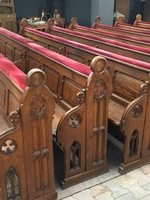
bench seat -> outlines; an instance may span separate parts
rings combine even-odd
[[[109,119],[111,122],[117,126],[120,126],[121,125],[121,121],[124,111],[126,107],[121,105],[122,104],[119,104],[115,102],[112,100],[110,100],[109,105],[108,113]]]

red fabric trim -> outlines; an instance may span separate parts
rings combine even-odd
[[[82,49],[87,50],[91,52],[94,52],[102,56],[107,57],[109,58],[107,59],[115,59],[115,62],[121,62],[119,61],[125,62],[129,64],[136,65],[138,67],[147,68],[145,69],[150,69],[150,65],[149,63],[138,60],[123,56],[113,53],[99,49],[93,47],[80,43],[65,39],[65,38],[60,37],[56,36],[46,33],[44,33],[40,31],[34,30],[35,33],[39,35],[42,35],[47,38],[53,39],[57,41],[61,41],[66,43],[67,45],[71,45],[75,47],[81,48]],[[57,27],[53,27],[53,29],[59,29],[62,33],[62,28]],[[34,29],[29,28],[25,28],[29,31],[31,31]],[[68,29],[63,29],[63,31],[70,32],[72,33],[72,31],[65,31]]]
[[[75,28],[83,30],[85,30],[95,33],[93,32],[97,33],[101,33],[106,35],[107,33],[107,35],[110,34],[108,35],[113,36],[121,39],[124,38],[130,39],[134,41],[134,40],[137,41],[141,41],[146,43],[150,43],[150,40],[148,40],[140,38],[133,36],[127,36],[122,34],[109,32],[109,34],[108,31],[96,29],[86,27],[77,25],[75,25]],[[99,37],[101,37],[100,35]]]
[[[33,43],[29,43],[27,44],[26,45],[26,46],[33,50],[34,50],[39,53],[43,55],[44,56],[48,57],[52,60],[54,60],[68,67],[69,68],[70,68],[79,72],[88,76],[91,72],[91,71],[90,67],[86,66],[87,65],[82,64],[71,59],[57,53],[43,47],[37,44]]]
[[[6,35],[12,39],[18,41],[16,42],[21,42],[19,43],[25,44],[29,42],[33,42],[33,41],[29,39],[19,35],[4,28],[0,28],[0,34]]]
[[[146,24],[150,24],[150,22],[142,21],[141,22],[137,22],[137,23]]]
[[[118,22],[120,23],[117,24],[122,26],[120,27],[124,26],[122,27],[135,27],[137,31],[139,32],[140,31],[144,32],[144,30],[140,30],[142,28],[148,31],[150,31],[149,28],[150,27],[139,26],[141,27],[137,26],[134,26],[130,24],[122,23]],[[130,29],[133,30],[135,29]],[[138,30],[137,30],[137,29],[138,29]]]
[[[10,61],[6,59],[3,55],[0,54],[0,70],[1,70],[14,82],[21,88],[22,88],[24,91],[27,86],[26,81],[26,74],[25,74]]]
[[[123,31],[125,34],[125,32],[129,32],[128,30],[121,27],[114,27],[107,25],[102,24],[98,24],[97,27],[101,28],[102,27],[110,29],[113,29],[111,30],[115,29],[118,30],[116,29]],[[132,33],[138,33],[136,34],[140,33],[144,35],[149,35],[150,33],[148,32],[137,31],[132,29],[131,29],[130,28],[130,33],[134,32]]]
[[[140,47],[133,45],[128,44],[118,41],[110,39],[102,38],[99,36],[99,37],[92,35],[74,31],[63,28],[58,29],[60,28],[58,27],[53,26],[52,29],[56,29],[59,30],[61,29],[61,31],[66,32],[70,34],[72,34],[78,36],[84,37],[86,39],[88,38],[93,40],[97,40],[99,42],[106,43],[108,45],[110,44],[115,46],[127,48],[127,49],[139,51],[141,54],[141,52],[145,53],[149,53],[150,55],[150,50],[142,47]]]

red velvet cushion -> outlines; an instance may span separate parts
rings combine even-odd
[[[150,31],[150,23],[145,23],[144,22],[145,26],[144,26],[142,22],[140,26],[137,25],[139,24],[133,26],[139,29],[144,29],[148,31]]]
[[[10,31],[4,28],[1,28],[0,26],[0,34],[6,35],[11,38],[11,39],[19,42],[23,44],[25,44],[29,42],[33,42],[33,41],[29,39],[19,35],[16,33]]]
[[[136,29],[133,29],[133,30],[137,30],[137,31],[144,31],[144,30],[140,30],[141,28],[145,29],[145,30],[150,31],[149,28],[145,26],[134,26],[132,24],[125,24],[125,23],[121,23],[119,22],[118,24],[120,24],[123,25],[123,28],[125,26],[125,27],[129,27],[130,28],[130,27],[135,27]],[[132,29],[131,30],[132,30]]]
[[[97,27],[101,28],[102,27],[107,28],[113,30],[114,29],[118,30],[116,29],[123,31],[124,33],[129,32],[128,30],[121,27],[114,27],[107,25],[102,24],[98,24]],[[140,33],[144,35],[149,35],[150,33],[148,32],[137,32],[136,30],[130,29],[130,33],[133,33],[131,32],[136,33],[138,33],[136,34]]]
[[[26,83],[26,74],[25,74],[10,61],[7,58],[3,57],[4,56],[0,54],[0,70],[1,70],[16,84],[22,89],[25,90],[26,86],[27,86]]]
[[[113,53],[99,49],[83,44],[75,42],[68,40],[68,44],[69,43],[76,46],[81,48],[82,49],[97,53],[98,54],[103,56],[107,58],[108,56],[108,59],[115,59],[115,62],[117,62],[121,61],[126,62],[130,64],[134,65],[138,67],[147,68],[145,69],[150,69],[150,65],[149,63],[138,60],[123,56]],[[72,31],[65,29],[60,28],[58,27],[54,27],[53,25],[52,29],[57,29],[57,30],[62,32],[63,29],[63,32],[67,32],[72,33]]]
[[[109,32],[109,36],[113,36],[121,39],[124,38],[130,39],[134,41],[135,40],[136,41],[140,41],[148,43],[150,43],[150,40],[148,40],[140,38],[133,36],[128,36],[118,33]],[[83,30],[85,30],[95,33],[93,32],[98,33],[99,33],[103,34],[108,35],[108,31],[106,30],[102,30],[90,28],[82,26],[76,25],[75,24],[75,28]],[[99,37],[101,37],[100,35]]]
[[[106,43],[108,45],[110,44],[116,46],[126,48],[131,50],[135,50],[140,52],[149,53],[150,55],[150,50],[145,48],[136,46],[137,45],[132,45],[128,44],[118,41],[110,39],[102,38],[99,36],[100,37],[92,35],[83,33],[70,30],[67,29],[54,26],[53,25],[52,29],[56,29],[61,31],[66,32],[70,34],[72,34],[78,36],[84,37],[86,40],[87,38],[97,41],[95,40],[102,42],[104,44]]]
[[[88,77],[91,72],[91,71],[90,67],[89,67],[85,65],[68,58],[55,52],[54,52],[39,45],[34,43],[27,43],[26,46],[31,49],[37,52],[38,52],[44,56],[48,57],[52,60],[55,60],[63,65],[67,66],[67,67],[82,73],[83,74],[87,75]]]

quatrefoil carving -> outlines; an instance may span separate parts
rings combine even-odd
[[[11,140],[7,140],[2,144],[1,144],[0,148],[0,152],[7,155],[10,154],[11,154],[16,151],[17,147],[17,145],[15,141]]]
[[[138,118],[142,113],[143,112],[143,108],[142,105],[136,105],[133,109],[133,110],[132,114],[134,118]]]
[[[75,128],[79,126],[81,124],[82,120],[81,116],[78,114],[74,115],[72,115],[69,119],[69,125],[70,127]]]

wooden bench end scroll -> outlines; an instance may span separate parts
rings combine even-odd
[[[62,181],[62,187],[65,188],[97,175],[108,171],[107,159],[106,156],[107,136],[108,106],[110,94],[110,77],[106,69],[107,65],[106,59],[98,56],[92,60],[91,64],[91,68],[92,72],[87,79],[87,83],[85,88],[77,94],[78,105],[67,112],[61,120],[58,125],[56,135],[57,141],[65,151],[64,158],[65,174]]]

